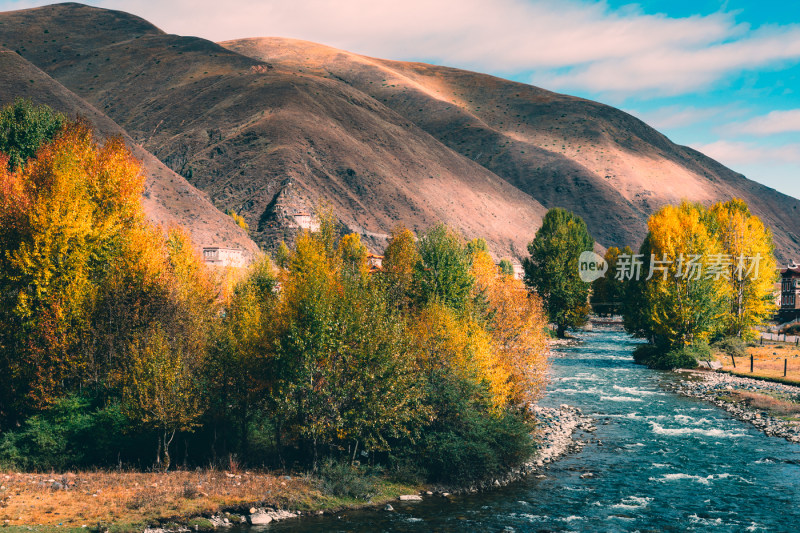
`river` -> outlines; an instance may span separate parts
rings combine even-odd
[[[552,380],[542,404],[554,407],[564,403],[575,405],[594,418],[598,431],[581,437],[592,441],[580,451],[547,466],[542,477],[530,478],[493,492],[452,498],[428,497],[421,503],[393,503],[395,511],[352,511],[336,516],[290,520],[263,527],[267,531],[344,532],[392,532],[575,531],[607,532],[624,531],[800,531],[800,445],[767,436],[712,405],[669,392],[664,386],[678,378],[674,373],[654,371],[633,364],[631,354],[636,342],[619,330],[604,329],[581,333],[582,343],[560,348],[552,362]],[[593,477],[580,477],[591,472]]]

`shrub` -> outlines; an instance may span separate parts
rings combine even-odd
[[[352,465],[329,458],[320,465],[318,472],[320,490],[327,494],[339,497],[368,500],[376,493],[377,480],[374,474],[370,473],[367,468],[359,465]]]
[[[725,337],[713,343],[713,347],[717,350],[729,356],[738,357],[743,357],[747,356],[746,346],[743,340],[738,337]]]
[[[695,368],[698,364],[698,360],[709,360],[711,357],[711,351],[708,343],[697,343],[692,345],[670,349],[666,349],[653,345],[642,345],[634,351],[634,359],[637,363],[647,365],[649,368],[669,370],[677,368]]]
[[[0,439],[0,465],[31,470],[58,470],[76,466],[111,464],[116,460],[125,440],[123,433],[128,427],[128,421],[120,412],[118,406],[114,405],[103,408],[94,408],[88,398],[77,396],[70,396],[57,402],[49,409],[26,420],[17,431],[4,433]]]
[[[421,461],[428,474],[428,479],[433,482],[466,483],[495,477],[507,471],[512,466],[520,463],[531,456],[534,450],[529,426],[520,416],[509,413],[501,413],[494,416],[474,413],[467,414],[464,427],[447,430],[431,432],[424,437]]]
[[[633,354],[634,361],[638,364],[647,365],[649,361],[657,356],[663,349],[651,344],[640,344],[634,349]]]
[[[427,471],[428,481],[460,484],[495,477],[529,458],[534,453],[534,445],[531,436],[532,427],[522,412],[511,409],[496,411],[490,408],[485,391],[473,385],[451,377],[438,381],[432,400],[438,412],[436,421],[423,432],[423,437],[411,452],[420,467]]]

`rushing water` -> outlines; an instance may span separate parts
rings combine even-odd
[[[582,333],[584,343],[560,349],[552,365],[552,382],[542,404],[556,406],[565,403],[577,406],[595,419],[597,430],[584,450],[555,462],[544,470],[544,477],[527,479],[498,491],[449,499],[429,497],[420,503],[393,503],[396,512],[378,511],[347,512],[335,517],[305,518],[264,526],[265,531],[355,532],[590,531],[800,531],[800,445],[764,435],[712,405],[665,391],[664,384],[677,378],[673,373],[652,371],[632,363],[631,352],[635,344],[626,334],[611,329]],[[594,477],[580,478],[589,471]]]

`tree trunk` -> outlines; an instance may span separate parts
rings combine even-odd
[[[563,324],[558,324],[556,333],[557,337],[561,339],[565,338],[565,334],[566,328]]]
[[[171,435],[167,438],[169,432],[165,428],[163,437],[164,445],[164,457],[163,468],[164,472],[167,472],[170,466],[170,461],[169,448],[173,440],[177,430],[172,430]]]

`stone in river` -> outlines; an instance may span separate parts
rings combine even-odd
[[[273,518],[269,514],[261,512],[256,513],[249,516],[249,521],[251,525],[266,525],[272,522]]]

